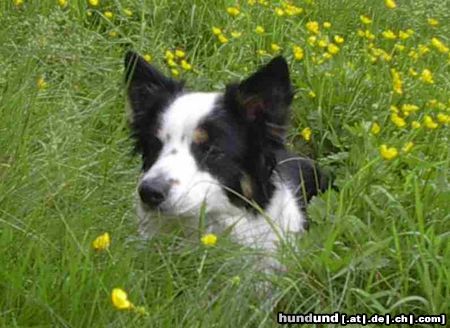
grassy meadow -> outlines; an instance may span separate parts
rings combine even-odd
[[[235,1],[103,0],[3,0],[0,9],[0,327],[275,327],[277,311],[296,313],[379,313],[450,314],[450,88],[449,73],[450,21],[448,1],[416,0],[363,0]],[[295,152],[317,159],[334,177],[336,189],[314,198],[309,207],[310,229],[298,242],[298,252],[286,247],[277,255],[289,270],[283,275],[265,275],[252,270],[252,250],[244,249],[219,235],[216,246],[183,240],[182,236],[164,235],[150,242],[139,239],[133,199],[141,160],[131,154],[123,76],[123,55],[128,48],[136,50],[168,74],[184,80],[192,90],[220,90],[227,83],[244,77],[279,53],[284,55],[289,63],[296,92],[288,140]],[[119,311],[110,301],[113,288],[122,288],[136,307]],[[108,249],[94,251],[93,240],[107,231],[112,239]],[[268,280],[272,286],[269,298],[254,286]]]

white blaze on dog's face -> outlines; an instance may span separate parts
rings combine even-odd
[[[142,211],[158,210],[169,214],[197,216],[204,202],[208,212],[216,211],[222,213],[239,208],[252,208],[240,195],[255,202],[263,208],[269,203],[275,189],[271,176],[276,161],[274,153],[285,146],[280,141],[283,131],[277,128],[285,124],[292,95],[287,65],[284,59],[277,57],[243,82],[229,85],[223,93],[202,93],[185,91],[181,83],[165,76],[136,54],[129,52],[126,57],[128,94],[132,110],[132,129],[137,151],[142,154],[143,172],[138,187]]]

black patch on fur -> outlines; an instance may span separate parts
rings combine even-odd
[[[143,58],[133,52],[130,51],[125,54],[125,76],[128,89],[128,96],[132,111],[132,117],[131,124],[132,136],[135,141],[135,151],[142,154],[143,162],[143,170],[149,169],[156,159],[162,146],[161,141],[156,137],[156,133],[158,126],[158,118],[162,112],[178,94],[182,93],[183,87],[183,83],[174,80],[164,75],[154,67],[146,62]]]

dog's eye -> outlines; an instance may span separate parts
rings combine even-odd
[[[209,136],[206,130],[202,128],[196,128],[193,135],[193,143],[197,145],[203,145],[207,143],[209,139]]]

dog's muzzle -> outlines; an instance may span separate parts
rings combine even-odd
[[[154,208],[158,207],[167,197],[172,184],[167,180],[160,177],[151,179],[143,180],[140,184],[138,188],[138,192],[142,202],[151,207]]]

